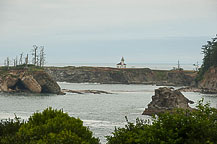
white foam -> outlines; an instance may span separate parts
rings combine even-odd
[[[125,123],[121,122],[118,122],[120,123],[116,122],[103,121],[99,120],[82,120],[84,123],[84,125],[92,127],[98,127],[96,128],[103,127],[116,127],[114,126],[119,127],[121,127],[125,125],[127,123],[123,122]]]

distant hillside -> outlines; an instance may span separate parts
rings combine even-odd
[[[195,76],[194,72],[190,71],[174,71],[156,70],[152,70],[148,68],[129,68],[123,69],[104,67],[46,67],[45,69],[51,76],[51,77],[57,81],[61,82],[80,83],[84,83],[86,82],[91,83],[112,84],[154,84],[161,85],[182,86],[187,86],[191,84],[194,80]]]

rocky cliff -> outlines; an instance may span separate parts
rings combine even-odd
[[[159,71],[146,68],[138,68],[120,69],[116,68],[100,67],[47,67],[46,70],[51,76],[55,80],[60,82],[81,83],[89,82],[90,83],[114,84],[154,84],[161,85],[182,86],[187,86],[191,84],[194,79],[194,76],[192,76],[192,72],[178,71],[167,71],[159,70]]]
[[[217,91],[217,67],[211,67],[204,75],[202,80],[198,83],[198,87],[201,88],[203,93],[215,93],[216,95]]]
[[[148,105],[148,109],[147,107],[143,113],[143,115],[149,115],[158,114],[167,111],[172,111],[176,108],[189,109],[189,110],[193,109],[189,107],[188,103],[194,103],[194,102],[189,100],[185,97],[184,96],[180,91],[176,90],[172,90],[168,88],[164,87],[165,88],[160,88],[155,90],[155,94],[156,95],[152,96],[152,100]]]
[[[11,69],[7,70],[3,68],[1,68],[0,71],[0,91],[5,92],[22,92],[41,93],[48,93],[61,94],[61,90],[58,84],[42,69],[27,69],[29,68],[21,69]]]

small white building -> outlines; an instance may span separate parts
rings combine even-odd
[[[117,64],[117,68],[126,68],[126,64],[124,62],[124,58],[122,56],[121,61],[121,62]]]

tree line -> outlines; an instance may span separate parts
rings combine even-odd
[[[41,46],[33,45],[33,49],[32,47],[31,53],[32,57],[30,58],[29,54],[27,53],[24,57],[24,53],[23,52],[18,56],[20,57],[16,56],[17,57],[10,59],[8,56],[4,61],[4,66],[8,67],[12,65],[15,67],[21,65],[26,65],[31,64],[35,66],[43,67],[45,64],[45,57],[46,59],[45,55],[46,55],[44,51],[44,46]],[[32,62],[29,60],[30,59],[32,59]]]
[[[199,68],[199,73],[197,79],[197,80],[201,80],[206,71],[208,71],[210,67],[215,66],[217,66],[217,35],[209,41],[207,41],[207,44],[203,45],[202,48],[202,54],[204,54],[203,62],[200,69]]]

